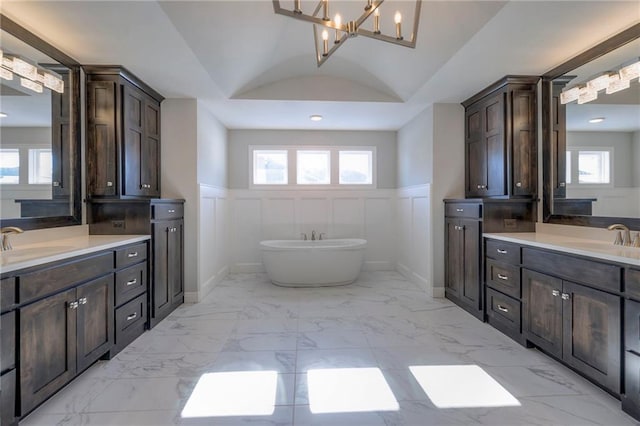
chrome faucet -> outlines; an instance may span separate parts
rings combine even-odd
[[[10,242],[9,235],[12,234],[19,234],[25,232],[21,228],[10,226],[6,227],[0,228],[0,235],[1,251],[5,251],[12,250],[12,246]]]
[[[312,241],[317,239],[316,236],[316,232],[317,231],[313,230],[312,229],[311,238]]]
[[[628,227],[622,224],[613,224],[607,227],[608,230],[618,230],[614,243],[616,245],[631,246],[632,244],[631,238],[630,231]],[[621,232],[624,231],[624,234]]]
[[[301,233],[301,236],[302,240],[306,240],[308,239],[306,233]]]

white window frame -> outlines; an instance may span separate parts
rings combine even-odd
[[[375,146],[364,146],[300,145],[250,145],[248,148],[248,167],[249,189],[272,190],[322,190],[326,189],[339,190],[356,190],[377,189],[377,151]],[[288,184],[255,184],[253,177],[254,166],[253,161],[254,155],[254,151],[264,151],[267,150],[287,150],[288,172]],[[330,184],[297,184],[297,150],[306,151],[330,151]],[[368,151],[372,153],[372,184],[339,184],[339,151]]]
[[[52,183],[29,183],[30,165],[29,159],[30,155],[29,151],[32,149],[52,149],[51,144],[31,143],[33,144],[25,143],[21,144],[11,143],[3,143],[1,148],[6,149],[19,149],[20,161],[19,183],[15,184],[4,183],[0,183],[0,187],[7,191],[32,190],[40,190],[52,187]]]
[[[614,157],[615,151],[613,146],[572,146],[565,149],[569,152],[571,152],[571,176],[570,180],[567,180],[567,187],[576,188],[614,188]],[[579,169],[578,164],[580,151],[605,151],[609,153],[609,168],[610,176],[609,183],[579,183]]]

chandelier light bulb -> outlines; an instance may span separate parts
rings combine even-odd
[[[327,56],[328,54],[328,43],[329,35],[327,30],[326,29],[322,31],[323,49],[323,56]]]
[[[341,26],[341,18],[340,14],[336,14],[334,18],[334,22],[337,27]],[[335,32],[335,43],[339,43],[340,41],[340,30],[336,29]]]
[[[374,12],[374,33],[376,34],[380,34],[380,13],[379,8],[376,8]]]
[[[401,40],[403,39],[401,29],[401,25],[402,17],[400,12],[396,11],[394,18],[394,19],[396,26],[396,39]]]

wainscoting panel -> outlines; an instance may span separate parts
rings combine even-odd
[[[228,231],[229,227],[228,220],[228,193],[227,189],[204,185],[199,185],[198,210],[198,233],[197,237],[198,243],[198,271],[197,275],[198,291],[185,293],[185,302],[190,303],[198,302],[210,292],[229,272]]]
[[[275,190],[230,190],[231,235],[230,242],[232,249],[231,271],[236,272],[254,272],[263,270],[259,242],[268,239],[300,239],[303,232],[310,238],[313,230],[318,234],[325,233],[327,238],[364,238],[368,240],[367,256],[365,260],[365,269],[376,269],[395,270],[396,266],[394,225],[395,221],[395,190],[391,189],[354,191],[332,190],[279,191]]]
[[[398,189],[397,204],[397,230],[399,236],[397,269],[406,277],[415,282],[431,294],[433,293],[432,280],[432,261],[431,224],[431,211],[430,184]]]

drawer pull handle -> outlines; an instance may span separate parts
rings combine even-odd
[[[569,300],[570,298],[570,294],[566,293],[562,293],[562,300]]]
[[[501,280],[507,281],[508,280],[508,276],[506,275],[501,274],[497,274],[498,278]]]
[[[128,253],[127,256],[129,258],[133,258],[138,256],[138,252],[134,252],[132,253]]]
[[[500,311],[507,313],[509,312],[508,308],[503,307],[502,305],[498,304],[497,307]]]
[[[464,212],[464,209],[461,208],[457,208],[456,211],[459,212]]]
[[[564,182],[560,182],[559,185],[560,187],[564,188],[566,185],[566,183]]]
[[[87,298],[85,297],[81,298],[80,298],[78,302],[79,302],[79,304],[83,305],[87,303]]]
[[[169,231],[169,232],[173,233],[177,231],[177,228],[176,227],[173,227],[168,229]]]
[[[72,301],[74,302],[69,302],[69,308],[72,309],[77,309],[79,305],[80,304],[76,301]]]
[[[500,254],[507,254],[507,250],[499,249],[497,249],[497,252]]]
[[[169,208],[168,213],[175,213],[175,209],[170,209]]]
[[[126,282],[126,286],[136,285],[135,284],[137,283],[137,279],[134,279],[130,280]]]
[[[60,182],[55,181],[51,183],[53,184],[52,185],[55,187],[60,187]]]
[[[113,182],[111,181],[107,181],[106,184],[107,187],[111,187],[113,186]]]
[[[137,318],[137,312],[136,312],[132,314],[127,316],[126,320],[129,321],[133,320],[133,319]]]
[[[558,290],[552,290],[552,296],[556,297],[560,296],[560,291]]]

